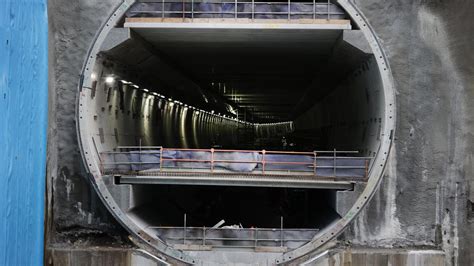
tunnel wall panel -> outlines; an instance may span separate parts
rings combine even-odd
[[[94,78],[97,82],[95,91],[84,91],[83,93],[88,95],[92,107],[88,108],[89,113],[83,115],[86,119],[84,123],[94,132],[92,145],[96,147],[98,153],[112,150],[119,146],[155,146],[189,148],[210,148],[214,145],[225,147],[232,147],[237,143],[236,129],[241,122],[208,113],[199,112],[173,100],[163,99],[139,88],[135,88],[132,84],[125,84],[121,80],[129,81],[134,77],[106,58],[100,58],[94,69]],[[113,82],[106,82],[108,77],[113,77]]]
[[[343,150],[352,150],[359,151],[365,156],[374,156],[377,151],[380,144],[380,130],[382,127],[382,119],[384,116],[383,103],[383,89],[378,69],[375,61],[373,57],[358,67],[332,92],[318,103],[295,120],[295,131],[302,131],[311,132],[315,135],[321,135],[322,139],[317,145],[316,150],[330,150],[334,149]]]

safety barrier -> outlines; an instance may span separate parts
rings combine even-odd
[[[329,1],[323,2],[313,0],[312,2],[297,2],[287,1],[279,2],[243,1],[209,1],[189,0],[183,1],[158,0],[154,1],[147,1],[136,3],[127,13],[127,17],[151,17],[192,19],[197,18],[232,18],[237,19],[241,18],[254,19],[285,19],[289,20],[294,19],[341,19],[345,18],[345,14],[343,10]]]
[[[252,150],[207,149],[166,148],[158,146],[121,146],[112,151],[103,152],[100,154],[101,168],[103,174],[120,174],[124,175],[178,173],[197,174],[215,174],[219,173],[243,175],[247,174],[258,175],[296,175],[328,177],[355,178],[363,180],[367,178],[369,165],[371,157],[356,157],[357,151],[319,151],[307,152]]]

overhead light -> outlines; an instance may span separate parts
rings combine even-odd
[[[106,77],[105,82],[108,83],[113,83],[114,82],[114,78],[110,76],[108,77]]]
[[[91,73],[91,79],[95,81],[97,78],[97,77],[96,73]]]
[[[135,85],[131,85],[134,87],[138,89],[139,87],[140,86],[133,84]]]
[[[198,111],[196,111],[195,114],[198,115],[201,113]]]
[[[141,90],[147,93],[150,91],[147,89],[143,89]]]
[[[125,80],[119,80],[124,84],[130,84],[132,83]]]

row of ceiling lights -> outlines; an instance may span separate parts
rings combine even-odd
[[[169,102],[171,107],[174,103],[180,105],[185,107],[183,108],[189,108],[195,111],[195,114],[198,115],[201,113],[203,113],[230,120],[249,125],[276,125],[283,124],[289,122],[269,123],[253,123],[246,121],[239,120],[236,116],[233,118],[229,116],[219,114],[215,114],[214,110],[208,111],[183,103],[179,101],[168,98],[163,95],[159,94],[155,92],[150,93],[148,89],[143,89],[142,87],[141,92],[148,93],[154,96],[165,100]],[[125,80],[120,80],[121,84],[129,85],[137,89],[141,88],[137,85]],[[109,76],[105,78],[105,83],[111,84],[115,82],[115,78],[113,76]],[[92,74],[92,79],[96,79],[95,74]]]
[[[216,114],[214,110],[208,111],[189,105],[177,100],[173,100],[172,98],[168,98],[163,95],[153,92],[150,93],[148,89],[141,89],[142,92],[147,93],[165,100],[169,102],[170,106],[172,106],[176,104],[180,105],[187,109],[189,108],[190,109],[194,110],[195,114],[198,115],[202,113],[210,115],[237,122],[249,125],[254,125],[254,123],[252,123],[245,121],[240,120],[236,117],[232,117],[225,115],[221,115],[220,113]],[[139,86],[128,81],[124,80],[120,80],[121,83],[134,87],[139,90]],[[115,78],[110,76],[105,78],[105,82],[110,84],[115,82]]]

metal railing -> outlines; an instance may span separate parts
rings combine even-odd
[[[340,18],[345,17],[344,11],[329,1],[325,2],[318,2],[314,0],[311,2],[293,2],[289,0],[285,2],[262,2],[253,0],[251,1],[205,1],[189,0],[183,1],[157,0],[155,1],[147,1],[136,3],[127,14],[130,17],[144,17],[179,18],[185,19],[204,18],[232,18],[236,19],[240,18],[257,19],[285,19],[290,20],[294,18],[317,19],[325,19]]]
[[[283,217],[280,218],[281,223],[280,228],[244,228],[240,227],[236,228],[226,227],[190,227],[186,225],[186,215],[184,215],[184,227],[174,226],[150,226],[149,229],[159,231],[159,235],[169,244],[193,245],[219,247],[222,248],[233,248],[237,247],[242,248],[277,247],[298,246],[310,241],[319,230],[314,228],[301,228],[289,229],[283,227]]]
[[[356,157],[357,151],[319,151],[307,152],[252,150],[205,149],[166,148],[159,146],[122,146],[113,151],[100,152],[101,169],[103,174],[170,173],[174,172],[185,173],[206,173],[210,174],[219,173],[233,174],[272,175],[282,174],[291,175],[303,175],[310,176],[367,178],[369,165],[371,157]]]

